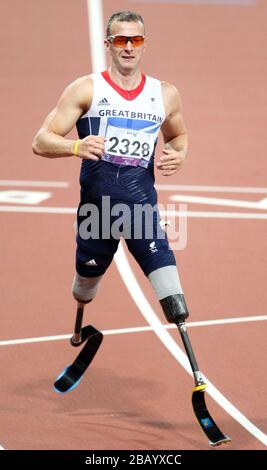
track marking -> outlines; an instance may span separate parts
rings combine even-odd
[[[0,202],[2,203],[17,204],[36,205],[47,200],[47,199],[51,198],[52,194],[51,192],[38,191],[20,190],[9,190],[1,191],[0,189]]]
[[[60,214],[76,214],[77,212],[77,208],[59,207],[44,207],[46,206],[39,207],[7,206],[3,205],[2,207],[0,204],[0,212],[11,212],[20,213],[18,212],[25,213],[39,213]]]
[[[162,184],[156,184],[156,189],[160,191],[188,191],[193,192],[191,191],[202,192],[215,192],[232,193],[261,194],[267,194],[267,188],[253,187],[249,187],[227,186],[214,186],[192,185],[184,185]]]
[[[162,184],[156,184],[156,188],[161,191],[188,191],[211,192],[240,193],[255,194],[267,194],[267,188],[259,187],[220,186],[194,185],[184,185]],[[27,180],[0,180],[0,186],[32,187],[40,187],[63,188],[67,188],[71,185],[69,182],[61,181],[49,181]]]
[[[41,187],[62,188],[67,188],[70,186],[68,182],[42,181],[37,181],[29,180],[31,181],[21,180],[0,180],[0,186],[6,186],[27,187]]]
[[[236,219],[244,219],[267,220],[267,214],[247,213],[226,212],[198,211],[187,211],[186,216],[189,218],[213,218]],[[60,214],[77,214],[77,208],[63,207],[48,207],[44,206],[40,207],[36,207],[10,206],[0,205],[0,212],[29,213],[37,213]],[[160,216],[178,217],[186,214],[182,212],[166,210],[168,211],[160,210]]]
[[[260,210],[267,210],[267,198],[264,198],[258,201],[253,201],[237,200],[221,198],[215,198],[195,196],[185,195],[175,194],[177,195],[172,195],[168,198],[172,201],[175,201],[188,203],[203,204],[219,206],[237,207],[242,208],[246,208]]]
[[[188,328],[197,327],[229,324],[238,323],[242,323],[258,321],[267,321],[267,315],[263,315],[261,316],[239,317],[204,321],[190,322],[186,323]],[[71,334],[37,337],[16,339],[12,340],[0,340],[0,347],[5,346],[25,344],[30,344],[44,342],[56,341],[69,339],[73,334],[72,332]],[[144,332],[149,332],[153,331],[153,326],[144,326],[142,327],[133,327],[117,329],[105,330],[101,330],[104,336],[123,334],[137,333]],[[162,327],[167,330],[170,329],[176,329],[175,325],[166,324],[162,324]]]
[[[159,211],[162,216],[176,217],[185,216],[189,218],[194,218],[227,219],[236,219],[267,220],[267,214],[249,213],[244,212],[244,213],[229,212],[213,211],[188,211],[185,213],[177,211],[168,210],[166,211]],[[1,210],[1,205],[0,208]]]

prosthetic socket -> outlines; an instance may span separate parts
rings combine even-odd
[[[174,294],[176,295],[171,295],[165,298],[160,300],[161,305],[166,318],[169,323],[174,323],[176,324],[184,322],[189,315],[188,311],[183,294]]]

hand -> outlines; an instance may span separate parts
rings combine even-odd
[[[157,169],[162,170],[162,174],[165,176],[169,176],[175,173],[180,170],[180,168],[185,159],[186,154],[185,151],[181,150],[182,151],[177,151],[173,149],[163,149],[162,153],[164,154],[160,157],[160,162],[157,163]]]
[[[89,160],[93,160],[97,161],[97,160],[101,159],[104,154],[104,146],[105,140],[104,138],[100,136],[90,135],[79,141],[78,152],[77,156],[83,159]]]

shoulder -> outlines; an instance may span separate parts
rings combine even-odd
[[[161,81],[161,85],[162,93],[163,100],[166,111],[166,115],[168,115],[172,113],[172,112],[176,112],[181,110],[181,99],[180,94],[178,90],[174,85],[169,83],[165,81]]]
[[[76,79],[69,84],[66,88],[67,89],[78,89],[82,87],[90,85],[92,82],[92,74],[90,75],[85,75]]]
[[[85,93],[91,90],[93,85],[92,75],[86,75],[81,77],[80,77],[71,82],[65,89],[65,93],[66,92],[70,94]]]
[[[179,91],[178,90],[174,85],[170,83],[165,81],[161,81],[161,85],[162,91],[165,95],[169,96],[174,97],[177,95],[179,95]]]
[[[180,94],[178,90],[174,85],[170,83],[165,81],[161,81],[161,85],[163,97],[164,98],[167,100],[172,100],[172,99],[176,100],[180,100]]]
[[[60,101],[69,101],[74,103],[78,105],[83,109],[87,108],[89,103],[92,101],[93,87],[93,82],[92,75],[86,75],[76,79],[69,84],[64,90],[61,96]]]

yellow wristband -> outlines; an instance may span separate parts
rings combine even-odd
[[[78,149],[80,141],[78,138],[75,142],[74,149],[74,155],[77,156],[78,156]]]

